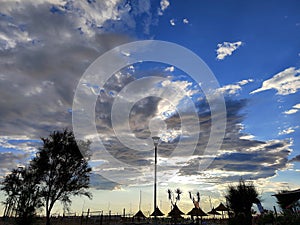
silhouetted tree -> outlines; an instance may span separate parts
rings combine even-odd
[[[79,195],[84,195],[91,198],[91,194],[86,190],[89,186],[89,177],[91,170],[87,162],[89,151],[90,142],[79,142],[80,150],[75,140],[73,132],[66,129],[62,132],[56,131],[51,133],[48,138],[42,138],[43,143],[43,147],[40,148],[36,156],[31,163],[31,167],[40,178],[40,190],[39,190],[44,201],[46,212],[46,225],[50,225],[50,220],[51,210],[57,201],[61,201],[65,206],[69,206],[71,202],[70,196]]]
[[[178,187],[175,191],[176,197],[174,194],[171,189],[169,189],[167,190],[168,194],[168,198],[170,201],[172,206],[176,205],[178,200],[179,202],[180,200],[180,196],[182,193],[182,192]]]
[[[246,183],[242,178],[237,186],[229,186],[227,191],[227,195],[225,196],[228,203],[230,209],[234,211],[235,215],[235,219],[238,219],[237,223],[240,224],[247,225],[251,225],[252,223],[252,219],[251,208],[253,203],[258,203],[259,199],[258,198],[258,193],[254,186],[252,182],[250,182]]]
[[[6,205],[5,206],[4,216],[9,216],[13,213],[15,206],[15,205],[18,200],[19,186],[20,188],[21,183],[19,178],[20,174],[18,169],[13,169],[9,174],[5,176],[3,181],[1,183],[1,191],[3,191],[5,196],[6,196],[6,200],[2,203]]]
[[[25,168],[19,167],[18,169],[14,169],[11,173],[6,176],[3,181],[1,190],[4,191],[7,198],[5,202],[6,207],[5,210],[5,214],[10,215],[13,213],[16,218],[16,224],[28,225],[32,224],[32,221],[36,210],[42,206],[42,203],[40,198],[38,185],[39,183],[39,177],[37,177],[33,170],[29,168]]]

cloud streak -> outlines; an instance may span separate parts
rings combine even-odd
[[[286,111],[283,112],[283,113],[288,115],[297,113],[299,111],[300,107],[300,103],[297,104],[292,107],[293,108]]]
[[[246,79],[248,80],[243,80],[238,82],[234,84],[232,84],[226,85],[218,89],[217,92],[228,95],[236,95],[242,90],[242,86],[243,86],[249,83],[255,81],[252,79]]]
[[[251,92],[250,94],[254,94],[263,91],[274,89],[278,92],[275,93],[278,95],[287,95],[296,93],[300,87],[300,79],[299,72],[300,74],[300,69],[296,69],[295,67],[290,67],[276,74],[271,78],[263,82],[262,87],[259,88]]]
[[[279,132],[279,135],[285,135],[290,134],[295,132],[295,129],[299,128],[299,126],[293,126],[295,127],[290,127]]]

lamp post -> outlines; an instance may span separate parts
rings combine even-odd
[[[157,148],[160,138],[157,136],[153,136],[155,137],[152,137],[155,149],[155,155],[154,172],[154,219],[155,225],[157,225],[157,210],[156,212],[157,208]]]

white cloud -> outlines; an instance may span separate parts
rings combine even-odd
[[[300,103],[299,103],[295,105],[294,104],[293,108],[298,109],[300,109]]]
[[[173,67],[175,66],[169,66],[171,67],[167,67],[166,66],[165,71],[172,72],[173,72],[175,68]]]
[[[254,81],[253,79],[245,79],[243,80],[238,82],[239,85],[244,85]]]
[[[291,110],[284,111],[284,114],[291,115],[289,114],[293,114],[299,111],[296,109],[289,109]]]
[[[300,87],[300,79],[299,72],[300,74],[300,69],[296,69],[295,67],[290,67],[276,74],[271,78],[263,82],[262,87],[251,92],[250,94],[252,94],[267,90],[274,89],[276,90],[278,95],[287,95],[296,93]]]
[[[188,24],[189,22],[190,21],[186,18],[184,18],[183,21],[184,24]]]
[[[160,8],[158,10],[158,15],[161,16],[162,16],[165,10],[170,6],[170,2],[167,0],[161,0],[160,3]]]
[[[217,58],[218,60],[222,60],[227,56],[232,55],[232,53],[240,47],[243,43],[240,41],[236,41],[238,42],[229,43],[231,42],[224,42],[221,44],[219,44],[217,45],[218,49],[216,50],[217,54]]]
[[[248,79],[246,80],[247,79],[240,81],[234,84],[232,84],[226,85],[218,89],[217,92],[219,92],[223,94],[227,94],[232,95],[236,94],[240,91],[242,90],[242,86],[247,84],[254,81],[252,80],[254,79]]]
[[[163,11],[164,11],[169,7],[170,3],[168,0],[161,0],[160,4],[162,12]]]
[[[173,26],[177,25],[175,23],[175,19],[171,19],[170,22],[171,25]]]
[[[253,140],[251,139],[255,138],[255,136],[250,134],[242,136],[241,135],[240,139],[245,140]]]
[[[300,103],[297,104],[292,107],[293,108],[283,112],[285,114],[290,115],[288,114],[293,114],[298,112],[300,108]]]
[[[299,126],[294,126],[296,127],[290,127],[281,131],[277,134],[282,135],[290,134],[295,132],[295,129],[299,128]]]
[[[38,147],[40,147],[41,143],[41,141],[39,140],[33,140],[26,136],[0,136],[0,146],[1,148],[17,150],[22,151],[26,153],[34,153],[36,152]]]

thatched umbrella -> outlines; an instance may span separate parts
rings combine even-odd
[[[160,210],[157,206],[155,210],[150,216],[156,216],[154,215],[159,216],[163,216],[164,215]]]
[[[199,217],[205,216],[209,216],[200,208],[193,208],[192,210],[187,213],[187,215],[196,216],[201,216]]]
[[[215,210],[217,209],[211,208],[213,209],[206,214],[214,215],[214,219],[215,217],[215,215],[222,215],[220,213]]]
[[[179,209],[177,205],[174,205],[172,209],[168,214],[168,216],[172,217],[173,218],[182,218],[182,216],[180,216],[185,214]]]
[[[208,216],[200,207],[198,208],[194,207],[192,210],[187,213],[187,215],[190,215],[191,217],[196,216],[197,218],[198,221],[200,216],[201,220],[201,225],[202,223],[202,217],[204,216]]]
[[[139,221],[140,223],[140,221],[145,219],[146,217],[140,209],[133,217],[133,219],[137,219],[137,221]]]
[[[220,203],[218,207],[217,206],[215,210],[217,211],[221,211],[222,213],[222,220],[224,217],[223,212],[226,211],[228,211],[228,208],[226,206],[225,207],[223,203]]]
[[[138,218],[146,218],[146,217],[140,209],[133,217]]]

